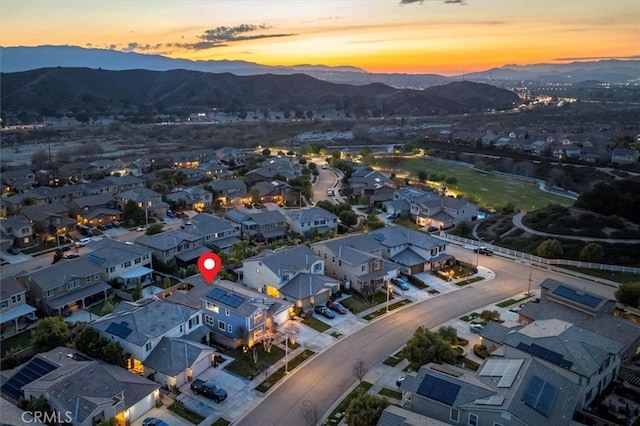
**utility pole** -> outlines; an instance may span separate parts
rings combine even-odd
[[[528,282],[528,288],[527,295],[530,295],[531,293],[530,288],[531,290],[532,276],[532,272],[533,264],[534,263],[530,262],[530,268]]]

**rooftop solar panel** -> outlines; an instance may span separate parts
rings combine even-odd
[[[452,406],[456,399],[461,387],[460,385],[446,381],[434,376],[426,375],[419,387],[417,393],[421,395],[447,405]]]
[[[208,295],[209,298],[217,301],[231,307],[236,308],[240,306],[246,299],[235,294],[230,294],[223,290],[218,288],[212,290]]]
[[[106,332],[110,333],[118,337],[125,339],[131,334],[133,330],[129,326],[128,322],[123,321],[119,323],[112,323],[107,327]]]
[[[573,362],[564,358],[564,356],[560,354],[538,345],[533,342],[530,346],[522,342],[518,344],[517,348],[525,351],[539,358],[553,363],[561,367],[568,369],[572,368]]]
[[[87,256],[87,259],[91,262],[98,265],[102,265],[107,260],[103,258],[95,255],[93,255],[91,254]]]
[[[595,308],[602,302],[602,298],[587,294],[580,294],[574,289],[565,286],[559,285],[552,293],[564,298],[568,299],[591,308]]]
[[[557,395],[557,388],[534,374],[530,379],[524,391],[523,398],[524,403],[547,417],[549,417],[554,402]]]
[[[2,386],[1,390],[15,400],[19,400],[22,396],[22,386],[26,385],[56,369],[57,366],[37,357],[27,362],[21,369],[4,384]]]

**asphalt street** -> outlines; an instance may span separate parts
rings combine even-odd
[[[471,284],[457,291],[441,295],[408,305],[374,321],[358,331],[339,340],[332,346],[315,356],[307,363],[296,369],[260,400],[256,406],[234,424],[239,425],[306,425],[303,406],[314,408],[321,417],[357,381],[351,372],[355,360],[362,360],[370,367],[382,361],[406,342],[419,325],[431,328],[481,307],[503,300],[528,289],[529,265],[493,256],[482,256],[477,259],[481,265],[492,269],[497,273],[494,279]],[[546,278],[554,278],[603,296],[612,297],[614,289],[577,278],[534,268],[532,275],[533,282],[531,290],[538,289],[540,282]],[[452,254],[475,261],[476,255],[467,249],[450,246]]]

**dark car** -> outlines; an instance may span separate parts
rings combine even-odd
[[[107,229],[111,229],[115,226],[110,222],[109,222],[105,224],[105,225]]]
[[[393,278],[390,280],[392,284],[400,288],[404,291],[409,290],[410,288],[408,281],[403,278],[399,277],[397,278]]]
[[[316,305],[314,309],[315,312],[329,319],[331,319],[335,318],[335,314],[326,306],[322,305]]]
[[[174,218],[176,217],[176,213],[175,212],[171,210],[167,210],[166,215],[166,216],[170,218]]]
[[[488,256],[491,256],[493,253],[493,251],[485,247],[478,247],[474,249],[474,252]]]
[[[202,395],[213,400],[218,403],[224,401],[227,397],[227,392],[218,385],[210,381],[205,381],[197,379],[192,382],[191,386],[191,390],[197,395]]]
[[[107,229],[107,226],[104,224],[100,224],[96,227],[100,230],[104,230],[103,231]]]
[[[349,311],[339,302],[335,301],[328,301],[326,305],[330,309],[341,314],[345,314]]]
[[[169,426],[166,422],[160,419],[151,417],[146,417],[142,422],[142,426]]]
[[[14,255],[20,254],[20,250],[16,247],[12,246],[13,247],[9,247],[7,250],[8,253]]]

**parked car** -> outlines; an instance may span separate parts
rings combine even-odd
[[[92,241],[92,238],[83,238],[81,239],[75,243],[76,247],[83,247],[85,246]]]
[[[427,232],[434,232],[440,230],[436,227],[434,226],[430,226],[427,228]]]
[[[69,254],[65,256],[64,255],[64,259],[72,259],[80,257],[80,255],[76,253],[72,253],[70,254]]]
[[[109,222],[105,224],[105,225],[107,229],[111,229],[115,226],[110,222]]]
[[[14,255],[20,254],[20,250],[16,247],[12,246],[7,249],[7,251],[8,253]]]
[[[405,380],[405,376],[403,375],[399,376],[398,376],[396,380],[396,386],[400,387]]]
[[[120,227],[120,225],[121,225],[119,221],[114,221],[113,224],[114,227]]]
[[[328,301],[326,304],[327,307],[332,310],[339,313],[340,314],[345,314],[349,311],[339,302],[335,301]]]
[[[151,417],[146,417],[142,422],[142,426],[169,426],[166,422],[160,419]]]
[[[404,291],[409,290],[410,288],[408,281],[404,278],[400,277],[396,278],[391,278],[391,283]]]
[[[98,229],[103,231],[107,229],[107,226],[104,224],[99,224],[97,227]]]
[[[488,256],[491,256],[493,253],[494,252],[486,247],[476,247],[475,249],[474,247],[474,252]]]
[[[386,219],[389,220],[393,220],[398,218],[400,216],[396,213],[392,213],[394,214],[390,214],[386,216]]]
[[[484,330],[484,326],[480,324],[471,324],[469,327],[469,328],[472,333],[479,334]]]
[[[227,397],[227,392],[218,385],[211,381],[204,381],[200,379],[197,379],[192,382],[191,386],[191,390],[197,395],[202,395],[213,400],[218,403],[224,401]]]
[[[147,227],[146,225],[142,225],[144,226],[140,226],[136,228],[136,231],[140,232],[142,231],[146,231]]]
[[[326,306],[322,305],[316,305],[314,309],[315,312],[329,319],[331,319],[335,318],[335,314]]]
[[[176,217],[176,213],[175,212],[171,210],[167,210],[166,215],[167,217],[174,218]]]
[[[327,191],[327,195],[329,196],[333,196],[334,194],[334,193],[333,189],[328,189]]]

